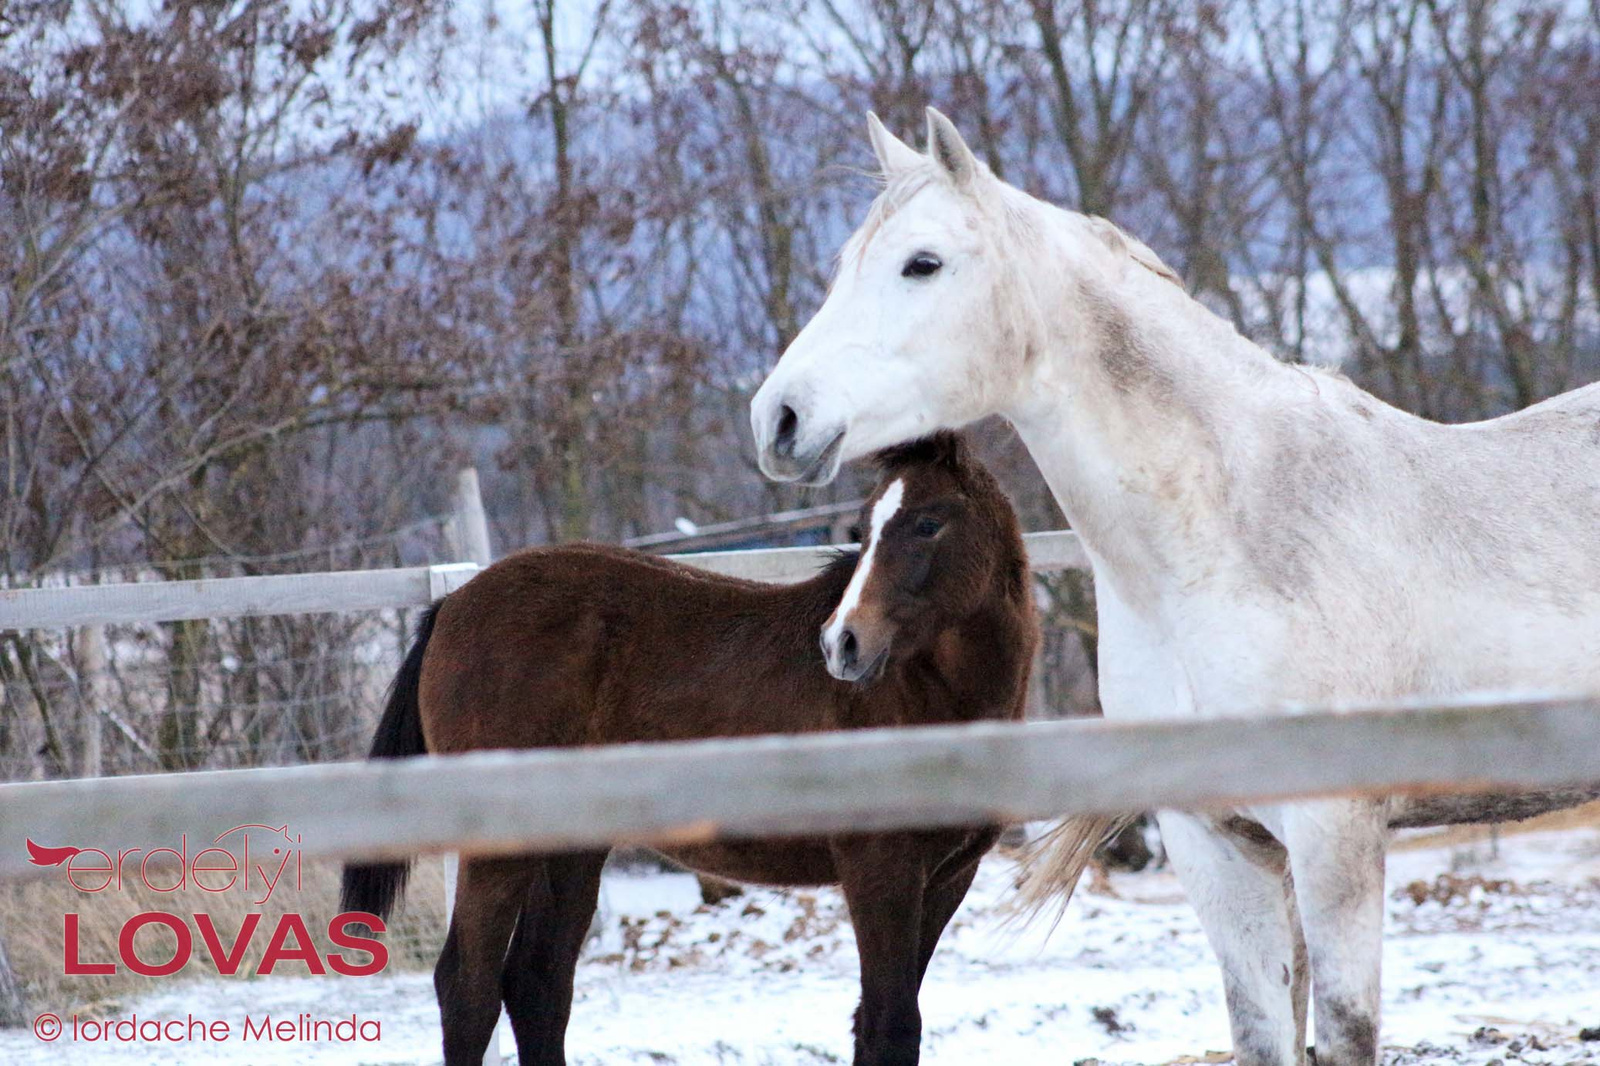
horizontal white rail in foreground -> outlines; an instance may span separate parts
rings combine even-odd
[[[477,571],[471,563],[439,566],[177,581],[161,581],[47,588],[0,589],[0,629],[27,629],[269,615],[367,611],[426,605],[461,584]],[[706,570],[751,579],[790,583],[810,576],[839,546],[699,553],[671,557]],[[1087,566],[1076,535],[1067,530],[1027,534],[1031,565],[1039,572]]]
[[[249,823],[287,824],[308,857],[399,857],[417,853],[549,851],[625,842],[669,844],[728,838],[1025,820],[1069,813],[1203,807],[1323,795],[1552,787],[1600,780],[1600,699],[1499,702],[1127,724],[1099,720],[890,730],[533,752],[495,752],[411,760],[0,785],[0,878],[30,873],[24,842],[115,849],[172,845],[185,833],[192,853],[227,828]]]

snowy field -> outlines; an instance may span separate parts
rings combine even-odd
[[[1508,836],[1493,859],[1486,844],[1413,847],[1391,855],[1385,967],[1384,1061],[1389,1064],[1600,1064],[1600,1032],[1580,1040],[1580,1030],[1600,1028],[1600,828]],[[1058,931],[1047,940],[1042,928],[1002,929],[995,917],[1012,873],[1008,862],[991,858],[936,956],[923,991],[925,1062],[1021,1064],[1225,1062],[1228,1042],[1219,978],[1200,930],[1169,871],[1119,875],[1082,891]],[[849,1020],[857,993],[853,938],[838,895],[830,891],[750,891],[714,907],[702,907],[692,877],[656,874],[607,877],[608,923],[581,965],[567,1049],[573,1064],[804,1064],[849,1062]],[[429,977],[414,974],[364,979],[263,979],[174,986],[172,992],[127,1006],[140,1017],[293,1018],[298,1012],[379,1020],[382,1040],[368,1045],[268,1042],[111,1047],[42,1042],[22,1031],[0,1034],[0,1063],[104,1063],[437,1064],[438,1029]]]

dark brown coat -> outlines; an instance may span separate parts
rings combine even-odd
[[[881,456],[884,477],[863,515],[892,480],[900,479],[903,505],[881,534],[860,606],[886,664],[869,682],[851,683],[829,676],[817,641],[857,566],[854,554],[842,556],[808,581],[786,587],[721,577],[641,554],[595,544],[531,549],[499,561],[432,609],[398,678],[374,746],[373,757],[703,738],[1020,718],[1037,634],[1024,551],[1013,513],[997,485],[953,435],[946,434]],[[861,952],[863,993],[856,1020],[857,1063],[914,1063],[919,1049],[918,987],[935,945],[998,831],[984,828],[727,842],[667,849],[682,864],[728,878],[782,885],[841,884],[851,911]],[[451,930],[436,971],[447,1063],[478,1063],[504,1000],[524,1063],[561,1063],[574,968],[594,909],[605,852],[475,860],[463,862]],[[380,863],[347,868],[345,908],[386,915],[403,885],[405,866]]]

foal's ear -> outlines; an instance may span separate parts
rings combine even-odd
[[[867,120],[870,140],[881,169],[886,176],[918,165],[924,160],[920,154],[889,131],[874,112],[868,111]]]
[[[930,106],[926,109],[928,133],[928,153],[939,169],[947,175],[959,190],[969,191],[974,188],[980,175],[979,163],[952,122],[938,110]]]

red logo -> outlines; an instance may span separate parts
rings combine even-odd
[[[30,862],[35,866],[48,867],[58,866],[67,861],[80,852],[79,848],[68,846],[53,848],[42,847],[29,838],[25,840]]]
[[[46,847],[26,838],[30,863],[43,867],[65,867],[68,882],[79,891],[91,893],[122,889],[131,880],[154,892],[168,893],[191,887],[210,892],[244,891],[251,893],[254,905],[266,903],[288,874],[293,888],[300,889],[302,870],[298,836],[290,836],[288,825],[243,824],[219,834],[209,845],[191,856],[187,834],[180,837],[177,847],[119,848],[114,855],[102,849],[70,846]],[[266,834],[271,846],[264,846],[259,838]]]
[[[130,882],[162,894],[190,887],[209,893],[249,892],[252,905],[265,904],[280,886],[301,888],[300,837],[290,835],[287,825],[246,824],[234,827],[191,856],[187,835],[181,836],[176,847],[118,849],[114,854],[98,848],[47,847],[25,839],[30,863],[42,867],[63,867],[69,884],[86,895],[119,890]],[[245,915],[238,931],[227,944],[209,914],[196,912],[191,918],[152,910],[133,916],[123,925],[118,938],[118,961],[132,972],[148,976],[166,976],[181,970],[194,954],[197,929],[202,946],[222,975],[236,974],[264,916],[255,910]],[[373,933],[385,932],[385,924],[374,915],[358,912],[336,914],[325,927],[328,950],[321,950],[301,914],[290,912],[278,917],[255,973],[269,975],[280,962],[300,961],[314,974],[371,975],[387,967],[387,949],[379,940],[352,932],[351,927],[367,926]],[[78,913],[67,913],[65,918],[64,972],[69,975],[103,975],[117,973],[118,962],[86,962],[81,959]],[[148,925],[169,928],[177,944],[173,957],[157,961],[142,957],[135,946],[135,935]],[[367,953],[371,961],[355,962],[334,948]],[[252,855],[252,834],[258,838]]]

